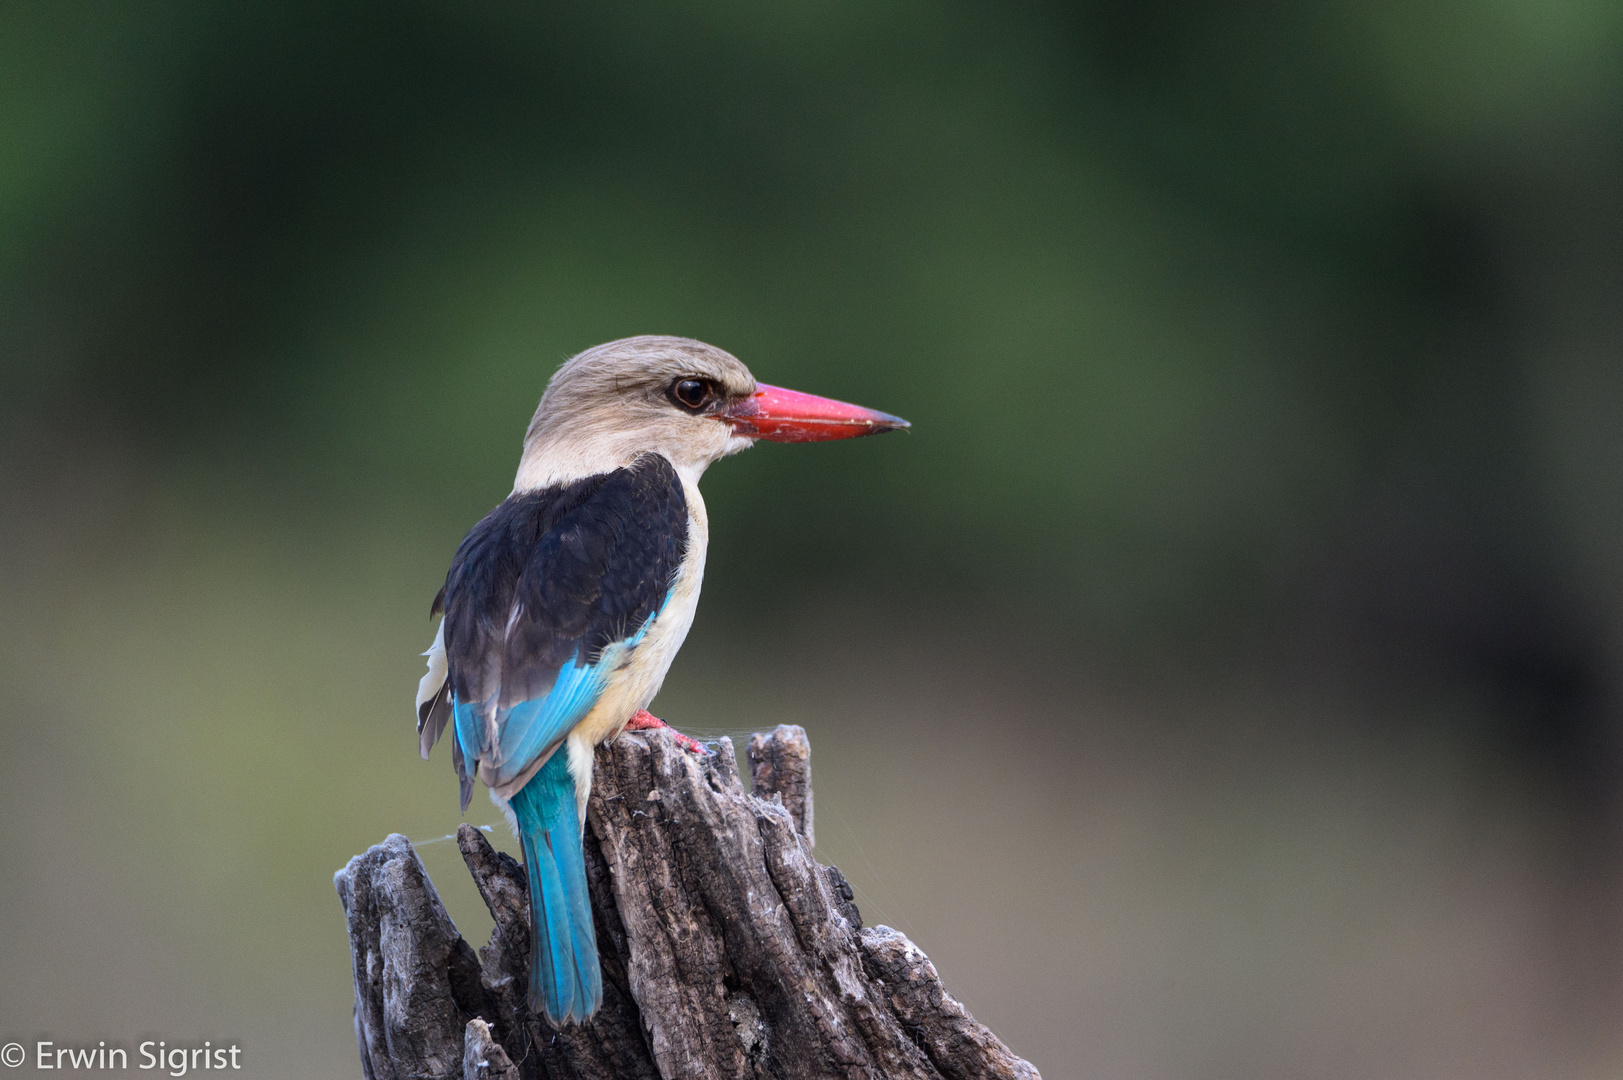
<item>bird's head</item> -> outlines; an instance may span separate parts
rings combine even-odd
[[[858,406],[757,383],[746,366],[726,351],[689,338],[650,335],[623,339],[590,348],[566,362],[552,377],[527,432],[515,490],[531,490],[622,467],[649,450],[665,455],[682,475],[695,482],[710,463],[749,447],[758,439],[783,442],[823,441],[849,438],[908,427],[906,420]]]

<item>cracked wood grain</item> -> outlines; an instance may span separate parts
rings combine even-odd
[[[459,848],[496,925],[477,954],[458,934],[409,843],[398,834],[354,859],[334,878],[350,927],[357,1039],[366,1080],[443,1077],[488,1080],[609,1080],[613,1078],[850,1078],[942,1080],[1040,1080],[1037,1073],[948,995],[928,958],[899,931],[863,925],[843,875],[813,858],[809,749],[804,730],[787,725],[750,739],[751,791],[744,790],[728,739],[717,754],[697,758],[659,732],[625,734],[598,749],[584,845],[605,986],[604,1006],[589,1022],[555,1028],[527,1008],[528,907],[524,868],[466,824],[458,832]]]

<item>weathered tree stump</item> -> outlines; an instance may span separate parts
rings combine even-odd
[[[407,838],[396,834],[352,860],[334,879],[348,919],[355,991],[354,1020],[366,1079],[577,1080],[867,1077],[954,1080],[1040,1077],[945,991],[930,960],[902,934],[885,926],[864,928],[843,875],[813,859],[809,748],[802,728],[781,726],[749,743],[754,792],[743,790],[729,741],[704,759],[680,749],[663,733],[625,734],[598,748],[584,841],[604,982],[603,1007],[589,1022],[554,1027],[527,1008],[527,894],[524,868],[465,823],[457,833],[462,854],[496,925],[478,954],[460,937]]]

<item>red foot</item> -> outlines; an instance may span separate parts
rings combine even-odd
[[[626,730],[646,730],[663,729],[670,732],[678,746],[695,754],[704,755],[710,753],[699,741],[679,732],[645,710],[639,710],[626,725]]]

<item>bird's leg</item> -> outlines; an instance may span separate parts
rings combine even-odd
[[[626,730],[646,730],[663,729],[670,732],[678,746],[697,754],[703,755],[709,752],[700,742],[678,731],[645,710],[639,710],[626,725]]]

